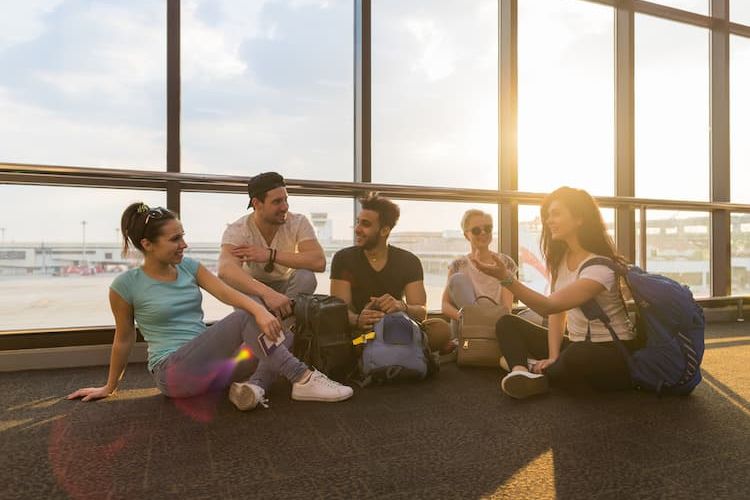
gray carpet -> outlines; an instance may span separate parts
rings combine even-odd
[[[454,364],[444,365],[438,378],[418,384],[373,387],[357,391],[352,400],[336,404],[291,402],[289,384],[277,383],[271,396],[271,408],[244,413],[236,411],[221,393],[179,402],[158,395],[143,365],[130,366],[117,397],[95,403],[69,402],[60,397],[81,386],[104,383],[106,369],[96,368],[0,374],[0,498],[482,498],[748,498],[750,475],[750,327],[735,323],[710,326],[704,365],[705,380],[690,397],[657,399],[654,395],[634,392],[602,394],[586,392],[574,395],[558,392],[520,403],[502,396],[498,387],[499,370],[459,370]]]

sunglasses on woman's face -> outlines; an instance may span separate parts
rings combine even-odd
[[[483,231],[487,234],[491,234],[492,232],[493,226],[488,224],[489,225],[476,226],[471,228],[470,231],[474,236],[479,236]]]
[[[146,218],[144,224],[144,228],[151,219],[159,219],[166,215],[168,212],[167,210],[161,207],[156,207],[148,210]]]

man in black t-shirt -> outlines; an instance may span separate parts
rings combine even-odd
[[[409,251],[388,245],[387,240],[400,215],[399,207],[390,200],[373,194],[360,201],[362,209],[355,224],[355,246],[342,249],[334,255],[331,267],[331,280],[330,293],[349,304],[349,324],[360,329],[370,329],[386,314],[402,310],[415,320],[422,321],[426,316],[426,294],[423,282],[423,271],[420,260]]]

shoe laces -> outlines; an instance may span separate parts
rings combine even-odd
[[[324,374],[321,372],[317,372],[316,375],[316,380],[323,384],[333,388],[337,388],[341,386],[338,382],[334,381],[329,378]]]
[[[255,394],[257,401],[258,404],[267,409],[269,408],[269,402],[268,398],[265,397],[265,390],[259,386],[255,386],[259,389],[257,391],[253,390],[254,395]]]

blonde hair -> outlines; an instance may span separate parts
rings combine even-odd
[[[481,210],[477,209],[469,209],[463,214],[461,221],[461,227],[464,232],[469,231],[468,223],[471,217],[476,216],[486,216],[491,218],[491,215]]]

